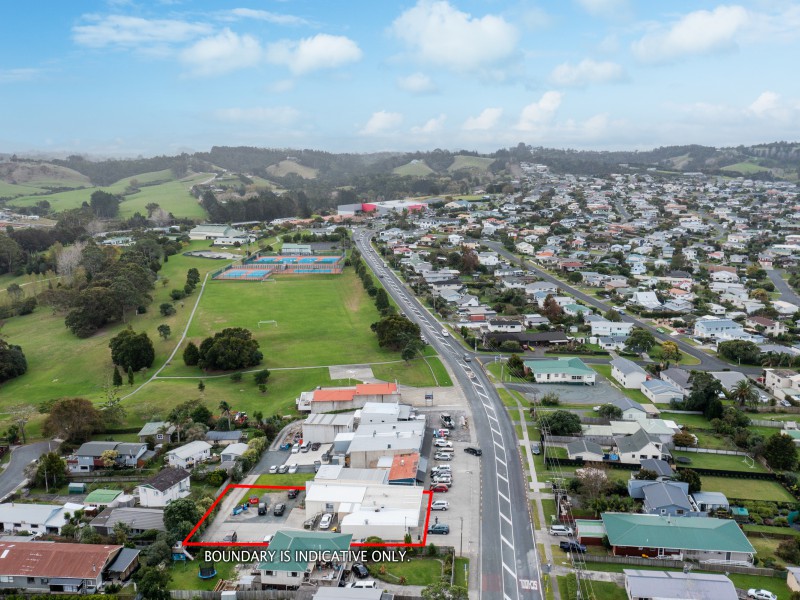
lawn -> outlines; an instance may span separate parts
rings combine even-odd
[[[397,362],[372,365],[373,375],[378,379],[385,381],[396,381],[404,385],[416,387],[452,386],[452,382],[447,374],[446,370],[437,356],[418,358],[412,360],[407,363],[401,360]]]
[[[468,588],[469,576],[469,559],[467,558],[459,557],[455,559],[454,568],[454,584],[461,587]]]
[[[702,491],[716,491],[724,493],[730,499],[739,499],[793,502],[795,498],[776,481],[769,481],[702,476]]]
[[[294,486],[302,486],[308,481],[314,478],[315,474],[313,473],[277,474],[263,474],[258,477],[256,481],[256,485]]]
[[[247,283],[216,281],[210,282],[190,328],[188,339],[198,344],[206,337],[227,327],[244,327],[252,331],[266,357],[265,364],[268,368],[357,364],[398,360],[399,353],[378,347],[377,338],[369,326],[380,317],[371,299],[364,290],[360,281],[350,268],[341,275],[292,275],[276,276],[273,283]],[[183,366],[181,360],[170,366],[163,375],[198,375],[198,369]],[[277,320],[277,326],[269,325],[258,328],[258,320]]]
[[[4,384],[2,388],[0,408],[24,401],[35,406],[47,399],[68,396],[82,396],[95,400],[102,396],[102,389],[111,374],[111,363],[108,345],[110,339],[129,324],[137,331],[146,331],[153,342],[156,354],[154,368],[164,363],[176,343],[175,339],[185,326],[198,290],[184,302],[184,306],[176,303],[177,313],[169,317],[161,317],[158,310],[159,303],[170,301],[169,292],[173,287],[182,286],[188,269],[195,266],[202,275],[223,266],[221,262],[178,254],[162,266],[159,276],[169,281],[166,287],[158,281],[147,313],[130,317],[127,323],[120,323],[106,328],[87,339],[78,339],[64,325],[64,314],[53,314],[47,307],[38,307],[34,314],[5,320],[3,334],[9,342],[21,345],[28,361],[28,373]],[[165,341],[158,336],[157,327],[164,322],[172,328],[172,337]],[[207,248],[208,241],[190,243],[183,251]],[[137,382],[143,377],[137,373]]]
[[[462,169],[473,169],[482,171],[486,171],[488,167],[494,160],[490,158],[462,155],[458,155],[454,157],[454,162],[448,167],[448,171],[453,172]]]
[[[691,428],[711,429],[711,424],[703,415],[685,414],[679,414],[666,411],[662,411],[661,417],[665,419],[675,421],[677,424]]]
[[[185,590],[212,591],[220,579],[229,579],[233,576],[235,568],[235,563],[227,562],[220,562],[215,564],[217,571],[217,577],[210,579],[200,579],[198,574],[201,561],[198,556],[193,554],[195,561],[173,562],[170,571],[172,579],[168,587],[175,590]]]
[[[743,462],[743,456],[703,453],[683,452],[671,450],[673,457],[685,456],[692,460],[690,467],[747,472],[756,472],[760,473],[769,472],[758,461],[754,461],[753,468]]]
[[[425,586],[441,580],[442,574],[442,561],[432,558],[421,558],[400,562],[391,561],[370,563],[368,567],[371,575],[388,583],[399,584],[401,578],[405,578],[404,585],[412,585]]]
[[[681,357],[679,363],[680,365],[689,366],[695,366],[700,364],[700,360],[693,356],[683,351],[680,352]],[[662,357],[662,353],[661,352],[662,348],[661,344],[656,344],[648,353],[651,358],[656,361],[661,361]]]

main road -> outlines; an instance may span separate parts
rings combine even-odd
[[[519,263],[526,269],[532,271],[542,279],[558,285],[562,289],[574,297],[599,310],[604,312],[616,307],[601,301],[595,297],[585,293],[527,261],[516,256],[499,243],[488,241],[482,242],[512,263]],[[700,363],[692,368],[696,370],[711,371],[721,371],[725,369],[731,369],[731,365],[691,345],[677,336],[672,336],[658,332],[656,327],[637,318],[627,314],[621,317],[623,321],[632,323],[651,332],[658,341],[670,341],[676,343],[680,350],[698,359]],[[742,366],[735,369],[747,374],[760,374],[763,370],[758,367],[748,367]]]
[[[419,303],[417,299],[383,262],[370,245],[371,231],[354,230],[354,238],[364,260],[381,279],[386,289],[406,316],[420,326],[423,335],[449,365],[471,405],[473,423],[479,444],[483,451],[481,474],[481,511],[475,518],[480,520],[479,567],[479,597],[488,600],[541,600],[541,578],[533,528],[530,518],[527,480],[524,474],[515,429],[495,389],[475,362],[474,370],[464,359],[466,352],[443,328],[441,323]],[[478,490],[468,490],[460,493],[472,493]]]

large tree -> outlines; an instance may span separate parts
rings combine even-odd
[[[167,531],[173,532],[177,535],[179,539],[183,539],[197,523],[201,516],[194,501],[187,498],[183,498],[171,502],[164,510],[164,524]]]
[[[389,348],[393,350],[400,350],[408,345],[411,341],[420,341],[420,327],[402,315],[394,314],[383,318],[376,323],[372,323],[371,329],[377,333],[379,346]]]
[[[746,364],[759,364],[761,352],[757,344],[751,341],[739,340],[732,340],[719,343],[717,348],[720,355],[730,360]]]
[[[48,488],[46,487],[58,488],[64,485],[67,481],[67,465],[65,460],[56,452],[51,452],[43,455],[39,460],[35,476],[35,483],[37,487]]]
[[[708,373],[703,371],[693,371],[690,377],[690,382],[692,385],[692,390],[686,401],[686,408],[689,410],[700,410],[706,413],[709,406],[723,394],[723,390],[721,382]],[[712,418],[707,413],[706,418]],[[718,418],[718,414],[713,416]],[[719,407],[721,413],[721,404]]]
[[[702,482],[701,478],[697,473],[697,472],[691,469],[680,469],[677,476],[677,480],[687,483],[689,486],[688,491],[690,494],[698,492],[701,490]]]
[[[110,340],[111,356],[113,363],[121,367],[126,371],[130,369],[136,371],[152,366],[155,356],[153,343],[145,332],[137,333],[130,328],[122,331]]]
[[[24,354],[20,346],[10,344],[0,337],[0,383],[4,382],[24,374],[27,370],[28,365]]]
[[[550,434],[556,436],[568,436],[581,432],[581,424],[579,416],[571,412],[563,410],[557,410],[549,413],[546,413],[539,417],[539,427],[547,429]]]
[[[792,438],[780,432],[776,432],[767,441],[764,447],[763,455],[772,469],[777,470],[794,470],[798,462],[797,449]]]
[[[759,399],[759,394],[752,382],[748,379],[745,379],[738,381],[728,394],[730,399],[740,406],[748,405],[749,406],[756,406]]]
[[[112,218],[116,216],[119,209],[120,197],[101,190],[97,190],[91,194],[90,205],[92,211],[97,217],[104,218]]]
[[[9,236],[4,233],[0,233],[0,274],[9,273],[13,273],[23,262],[23,251],[17,242]]]
[[[88,440],[92,434],[103,429],[103,419],[101,414],[90,401],[84,398],[76,397],[74,398],[62,398],[53,404],[44,423],[44,434],[50,437],[59,438],[72,443],[82,443]]]
[[[639,353],[648,351],[655,345],[656,341],[652,333],[642,328],[634,327],[631,332],[626,341],[625,346],[626,349],[632,352]]]
[[[198,364],[202,369],[223,370],[231,370],[251,367],[259,364],[263,357],[258,341],[252,338],[252,334],[249,330],[242,328],[227,328],[211,337],[205,338],[199,348],[199,359]]]

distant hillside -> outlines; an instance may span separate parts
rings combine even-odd
[[[0,163],[0,180],[10,184],[19,184],[37,187],[78,187],[90,184],[89,178],[74,170],[61,166],[48,163],[19,161],[15,162]]]
[[[397,175],[404,176],[424,177],[435,172],[423,161],[415,159],[399,167],[395,167],[391,172]]]
[[[448,167],[448,171],[453,172],[461,170],[473,170],[485,172],[494,161],[494,158],[474,156],[458,155],[454,157],[454,163]]]
[[[269,175],[276,177],[284,177],[293,173],[305,179],[314,179],[317,177],[318,169],[302,165],[293,160],[281,160],[279,163],[271,165],[265,169]]]

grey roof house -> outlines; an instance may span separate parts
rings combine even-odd
[[[690,513],[696,512],[685,490],[681,487],[668,482],[650,482],[652,484],[642,487],[643,499],[643,512],[650,514],[678,516],[690,516]]]
[[[719,574],[695,573],[691,572],[687,573],[670,571],[647,571],[628,569],[624,569],[625,579],[625,589],[630,599],[653,600],[657,598],[669,598],[675,600],[738,600],[738,596],[735,586],[727,576]]]

